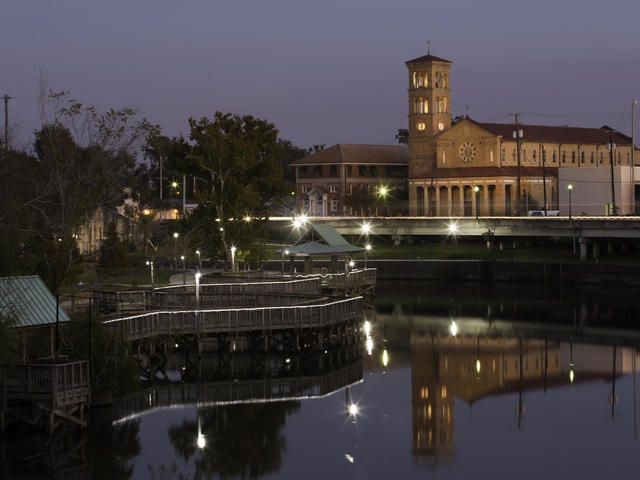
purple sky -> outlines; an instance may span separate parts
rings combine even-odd
[[[568,124],[597,127],[607,124],[630,134],[630,98],[640,95],[640,3],[636,0],[540,0],[523,2],[500,0],[328,0],[320,1],[288,0],[252,1],[242,0],[158,1],[14,0],[4,3],[0,17],[0,93],[17,97],[10,102],[10,117],[23,141],[38,124],[37,99],[39,70],[44,69],[52,87],[71,91],[75,98],[102,108],[121,105],[138,107],[140,114],[163,126],[165,134],[187,133],[187,117],[210,116],[217,110],[252,114],[275,123],[282,136],[305,148],[314,143],[394,143],[395,130],[406,127],[408,81],[404,61],[426,54],[426,40],[431,40],[433,54],[454,61],[451,75],[453,115],[464,113],[466,103],[474,120],[493,122],[510,122],[509,112],[522,112],[522,122],[542,124]]]

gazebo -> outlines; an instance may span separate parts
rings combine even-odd
[[[22,363],[27,363],[27,335],[37,329],[48,329],[49,356],[53,357],[55,353],[55,328],[57,322],[69,322],[71,317],[60,307],[54,296],[38,275],[31,276],[22,276],[0,277],[0,318],[11,321],[13,327],[17,329],[20,335],[20,356]]]
[[[346,270],[347,258],[356,253],[364,252],[365,248],[351,244],[331,226],[310,224],[310,227],[300,239],[297,243],[285,249],[280,251],[283,259],[283,265],[282,269],[284,274],[284,260],[285,256],[289,256],[290,266],[290,274],[294,273],[294,264],[296,259],[304,259],[304,273],[309,274],[313,273],[313,261],[314,257],[324,257],[329,256],[331,260],[330,267],[330,273],[338,273],[338,262],[340,257],[344,257],[345,265]]]

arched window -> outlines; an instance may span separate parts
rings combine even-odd
[[[532,153],[532,159],[535,163],[537,157],[536,152],[536,150],[533,150]]]
[[[575,153],[577,152],[573,151],[572,150],[571,158],[572,158],[571,162],[574,163],[575,163],[576,157]]]
[[[584,159],[585,155],[584,151],[582,151],[581,154],[581,163],[584,164],[585,158]]]
[[[439,73],[436,73],[435,78],[435,88],[438,88],[439,86]]]
[[[556,163],[556,153],[557,152],[553,151],[552,156],[552,163]]]
[[[419,73],[418,76],[418,87],[422,87],[424,84],[424,75],[423,73]]]
[[[594,162],[594,154],[593,150],[590,154],[590,163],[593,164]]]
[[[426,71],[423,75],[423,85],[424,87],[428,87],[428,74]]]
[[[419,98],[414,98],[414,107],[413,109],[414,113],[419,113],[419,105],[420,101]]]
[[[446,88],[446,82],[447,78],[446,77],[446,73],[443,73],[442,75],[441,84],[442,88]]]
[[[429,113],[429,102],[428,98],[425,98],[423,104],[423,109],[424,113]]]
[[[603,164],[603,152],[600,152],[600,164]]]
[[[443,99],[443,111],[445,114],[448,110],[448,106],[447,99],[445,96]]]
[[[413,87],[417,87],[417,72],[413,72],[412,79],[412,83]]]
[[[564,150],[562,153],[562,162],[563,164],[566,163],[566,153]]]

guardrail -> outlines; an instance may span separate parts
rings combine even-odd
[[[361,314],[362,298],[358,296],[321,304],[271,307],[186,310],[167,310],[147,312],[135,315],[106,320],[104,324],[116,328],[123,337],[130,340],[167,335],[203,333],[279,330],[284,329],[316,328],[343,322],[358,318]]]

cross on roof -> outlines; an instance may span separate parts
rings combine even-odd
[[[427,43],[428,50],[427,54],[430,55],[430,43],[431,43],[429,39],[426,43]]]

